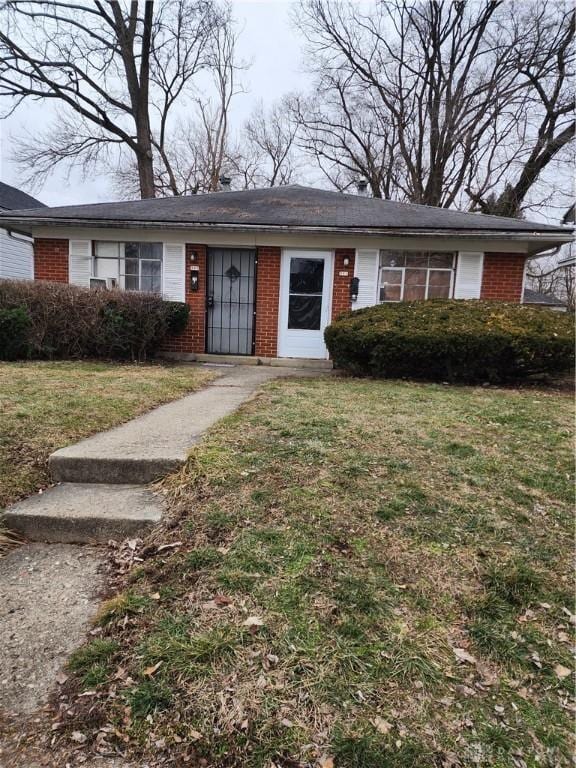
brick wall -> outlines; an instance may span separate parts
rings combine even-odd
[[[255,354],[263,357],[276,356],[277,344],[278,311],[281,249],[276,247],[262,247],[257,249],[258,268],[257,275]],[[186,301],[191,308],[188,325],[183,333],[168,340],[163,347],[165,351],[181,353],[201,353],[205,351],[205,308],[207,259],[207,247],[202,245],[186,244]],[[199,287],[197,292],[190,291],[190,268],[192,264],[199,266]],[[191,254],[194,250],[198,256],[192,263]]]
[[[525,260],[525,255],[521,254],[493,253],[485,253],[481,292],[481,299],[515,302],[521,302]]]
[[[257,248],[258,267],[257,272],[256,319],[255,346],[255,355],[265,357],[275,357],[277,353],[278,319],[279,306],[281,247],[266,246]]]
[[[184,353],[203,353],[205,349],[205,308],[206,286],[207,252],[206,246],[202,245],[186,244],[186,263],[185,274],[186,288],[185,299],[190,308],[190,313],[187,327],[182,333],[167,340],[164,345],[164,351]],[[199,285],[197,291],[190,291],[190,283],[191,265],[199,266]],[[196,259],[192,261],[192,252],[196,253]]]
[[[55,239],[41,238],[34,241],[34,279],[47,281],[68,283],[68,263],[69,243],[68,239]]]
[[[351,308],[350,291],[350,284],[354,275],[355,253],[354,249],[335,249],[334,271],[332,305],[332,321],[341,313]],[[346,257],[349,261],[348,267],[343,264]],[[341,276],[339,272],[347,272],[348,276]]]

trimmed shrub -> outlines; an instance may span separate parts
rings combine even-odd
[[[508,303],[451,300],[430,300],[392,304],[384,304],[344,314],[325,330],[326,343],[336,365],[356,375],[421,379],[458,382],[501,382],[521,379],[534,374],[559,374],[574,367],[574,324],[571,315]]]
[[[165,302],[165,306],[168,328],[168,332],[172,335],[177,335],[186,329],[190,312],[190,308],[188,304],[177,302]]]
[[[29,313],[25,307],[5,308],[0,307],[0,360],[15,360],[20,358],[24,358],[28,355],[29,347],[28,339],[31,327],[31,321]]]
[[[0,312],[22,310],[29,319],[25,348],[15,356],[45,359],[64,359],[89,357],[142,360],[155,354],[166,337],[177,332],[183,316],[188,316],[188,306],[164,301],[158,295],[120,291],[92,290],[59,283],[12,281],[1,280],[0,285]]]

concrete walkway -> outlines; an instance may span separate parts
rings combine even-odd
[[[95,612],[96,592],[104,586],[104,575],[99,568],[105,557],[104,551],[86,547],[62,545],[29,544],[12,550],[0,559],[0,642],[3,658],[0,674],[0,710],[10,714],[22,715],[31,713],[44,703],[45,693],[51,688],[59,670],[72,650],[82,643],[89,625],[89,617]]]
[[[49,463],[52,476],[59,485],[14,505],[5,511],[6,524],[28,539],[35,541],[69,543],[104,543],[111,539],[120,539],[137,535],[154,525],[161,517],[163,510],[161,498],[143,486],[177,469],[184,464],[190,451],[208,428],[246,402],[262,384],[274,378],[289,376],[315,376],[323,371],[295,368],[259,366],[215,366],[218,376],[212,383],[202,390],[157,408],[136,419],[57,451],[50,456]]]
[[[183,464],[190,449],[210,426],[250,398],[262,383],[281,376],[315,376],[319,371],[295,369],[243,366],[217,369],[219,377],[205,389],[164,406],[115,429],[56,452],[49,461],[52,471],[65,482],[9,508],[6,516],[10,526],[22,532],[30,540],[58,543],[26,543],[0,559],[0,645],[5,657],[0,678],[0,768],[35,768],[64,765],[56,755],[53,762],[43,744],[23,737],[23,728],[41,728],[37,713],[46,700],[69,653],[82,642],[98,604],[99,594],[105,587],[104,551],[95,547],[79,546],[68,542],[96,543],[140,533],[160,518],[163,505],[143,483]],[[121,760],[86,760],[85,768],[130,768]],[[82,483],[67,481],[82,478]]]

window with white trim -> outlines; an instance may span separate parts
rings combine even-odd
[[[108,286],[117,286],[130,291],[158,293],[162,293],[162,268],[163,244],[159,243],[128,242],[124,243],[101,241],[94,241],[92,276],[94,285],[101,284],[105,281]]]
[[[380,261],[378,295],[380,303],[407,301],[436,298],[448,298],[452,297],[456,257],[456,253],[440,251],[410,251],[380,250]]]

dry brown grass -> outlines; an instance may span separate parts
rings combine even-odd
[[[208,371],[183,366],[120,364],[75,361],[71,362],[44,362],[0,363],[0,508],[49,484],[47,458],[51,452],[75,441],[128,420],[160,404],[184,395],[204,385],[212,377]]]

